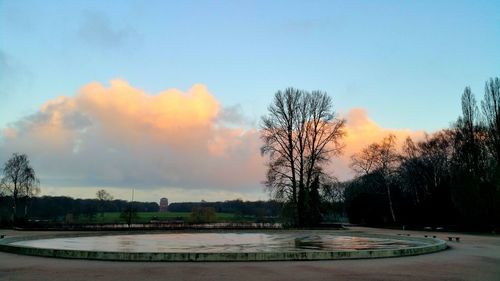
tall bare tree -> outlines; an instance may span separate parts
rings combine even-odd
[[[474,178],[478,178],[481,150],[479,137],[481,137],[479,122],[479,109],[474,95],[469,87],[466,87],[462,95],[462,115],[458,120],[456,124],[457,132],[456,143],[457,141],[456,147],[460,147],[460,151],[457,151],[460,156],[460,160],[465,167],[465,168]]]
[[[268,108],[268,115],[262,118],[262,132],[261,137],[265,144],[261,148],[261,153],[269,155],[270,159],[268,167],[266,186],[276,199],[290,201],[293,207],[297,207],[297,181],[298,169],[296,152],[297,142],[295,130],[299,102],[302,98],[303,92],[292,88],[289,88],[284,91],[279,91],[275,94],[273,102]]]
[[[17,219],[17,210],[20,200],[24,199],[28,200],[39,193],[39,181],[34,170],[31,166],[28,158],[26,154],[20,154],[14,153],[10,159],[5,164],[3,170],[3,176],[0,182],[1,187],[9,194],[11,194],[13,198],[13,217]],[[27,204],[25,204],[24,213],[24,217],[27,213]]]
[[[360,152],[351,156],[351,168],[359,175],[367,175],[374,172],[380,173],[382,180],[379,184],[384,186],[387,194],[388,202],[393,222],[396,222],[396,217],[393,204],[393,200],[391,194],[391,182],[392,177],[396,171],[400,157],[396,150],[396,138],[394,135],[390,134],[379,143],[374,143],[366,147]]]
[[[483,175],[489,174],[488,170],[490,165],[491,157],[488,150],[489,139],[488,128],[482,122],[479,109],[474,96],[469,87],[466,87],[462,96],[462,114],[454,125],[455,136],[454,139],[454,146],[455,150],[453,162],[455,171],[460,171],[460,173],[468,178],[467,180],[471,180],[469,188],[475,187],[479,189],[478,184],[484,183],[486,179]]]
[[[495,158],[497,167],[497,171],[500,177],[500,79],[497,77],[486,82],[485,89],[485,93],[484,98],[481,104],[484,117],[489,137],[488,140],[489,147],[492,154]]]
[[[413,174],[417,172],[422,165],[420,158],[420,151],[417,145],[412,139],[412,138],[408,136],[405,141],[402,148],[401,163],[400,167],[399,172],[403,181],[402,186],[404,190],[411,193],[415,204],[419,204],[421,199],[421,195],[422,183],[423,181],[421,177],[413,177]]]
[[[333,100],[324,92],[319,91],[309,92],[292,88],[275,93],[273,102],[268,108],[268,115],[262,117],[261,138],[265,143],[261,148],[262,154],[269,156],[267,177],[265,184],[273,197],[290,204],[293,210],[294,224],[303,225],[308,223],[307,217],[310,199],[311,185],[314,179],[324,173],[323,166],[333,157],[341,152],[342,146],[340,142],[344,132],[345,121],[337,118],[333,109]]]

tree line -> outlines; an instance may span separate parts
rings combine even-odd
[[[262,154],[268,156],[266,181],[264,183],[272,198],[283,203],[285,217],[290,225],[301,227],[315,225],[326,219],[339,219],[346,214],[352,223],[361,223],[371,225],[452,226],[462,229],[487,230],[499,228],[500,222],[500,78],[493,78],[487,81],[482,101],[478,103],[470,88],[466,87],[462,96],[462,115],[448,128],[435,132],[417,140],[407,138],[402,146],[398,146],[396,137],[391,135],[369,145],[351,157],[350,167],[356,172],[355,179],[341,183],[328,172],[329,160],[342,152],[345,121],[336,117],[331,97],[320,91],[311,92],[290,88],[276,93],[266,115],[262,118],[261,137],[264,143],[261,150]]]
[[[192,210],[203,208],[210,208],[219,213],[231,213],[244,216],[263,217],[276,217],[280,215],[281,209],[281,203],[274,200],[264,201],[245,201],[237,199],[238,200],[231,200],[220,202],[186,202],[172,203],[168,206],[168,210],[172,212],[192,212]]]
[[[20,200],[18,207],[28,210],[26,214],[18,218],[18,224],[28,219],[52,222],[91,221],[106,212],[115,212],[126,213],[133,206],[133,211],[131,214],[139,212],[159,212],[159,205],[155,202],[131,202],[124,200],[113,199],[107,196],[99,197],[95,199],[77,199],[65,196],[43,196],[39,197],[34,197],[29,200]],[[244,216],[250,216],[258,220],[267,221],[280,216],[281,210],[281,204],[276,201],[243,201],[238,199],[219,202],[183,202],[171,203],[167,209],[171,212],[185,212],[190,213],[200,210],[211,209],[214,213],[229,213]],[[12,212],[11,207],[13,203],[13,196],[0,196],[0,225],[9,225],[12,221]],[[25,204],[29,205],[25,209]]]
[[[449,226],[466,230],[492,230],[500,228],[500,78],[492,78],[486,82],[484,94],[479,104],[470,87],[466,87],[461,98],[462,114],[450,127],[433,133],[420,140],[415,140],[408,137],[399,148],[394,135],[389,135],[379,142],[371,144],[352,156],[351,167],[358,174],[353,180],[345,183],[345,207],[351,222],[378,225],[390,224],[395,225],[426,226]]]
[[[44,196],[40,197],[34,197],[27,201],[21,203],[23,208],[25,204],[29,205],[26,208],[28,211],[24,217],[18,217],[18,223],[28,219],[32,219],[52,221],[66,221],[69,214],[75,221],[82,219],[90,221],[105,212],[123,212],[129,208],[131,203],[125,200],[76,199],[64,196]],[[0,223],[5,225],[12,223],[11,211],[9,207],[12,205],[13,198],[10,196],[2,196],[0,199]],[[155,202],[137,202],[132,202],[135,212],[157,212],[160,206]]]

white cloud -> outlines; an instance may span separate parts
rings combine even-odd
[[[181,186],[185,190],[218,190],[231,194],[262,192],[260,182],[264,176],[263,158],[259,154],[260,141],[257,130],[234,127],[229,128],[217,123],[220,110],[220,104],[203,85],[195,85],[185,93],[174,88],[155,95],[151,95],[133,87],[124,81],[114,80],[108,88],[98,83],[87,84],[75,97],[60,97],[45,103],[37,113],[22,119],[5,129],[0,149],[3,153],[0,160],[4,161],[13,152],[27,153],[45,186],[61,187],[82,186],[94,187],[102,186],[144,189]]]

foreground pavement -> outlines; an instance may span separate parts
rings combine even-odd
[[[122,262],[57,259],[17,255],[0,252],[0,280],[67,280],[71,281],[88,280],[227,280],[243,281],[248,280],[367,280],[465,280],[500,280],[500,236],[486,236],[462,234],[451,234],[462,238],[460,242],[448,242],[450,249],[437,253],[410,257],[356,260],[264,262],[233,262],[229,263],[217,262],[204,263]],[[368,233],[390,234],[405,233],[417,236],[434,235],[445,240],[448,233],[434,232],[403,231],[369,228],[353,227],[352,230]],[[0,231],[9,236],[37,235],[41,232]]]

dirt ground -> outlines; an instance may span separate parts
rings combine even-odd
[[[0,280],[121,280],[229,280],[233,281],[256,280],[260,281],[273,280],[400,280],[408,281],[441,280],[493,280],[500,281],[500,236],[487,236],[463,234],[452,234],[461,237],[461,242],[448,242],[449,249],[438,253],[409,257],[376,259],[292,262],[245,262],[177,263],[117,262],[58,259],[17,255],[0,252]],[[409,233],[416,236],[433,235],[446,240],[448,233],[430,232],[402,231],[356,227],[350,229],[367,233],[395,234],[400,233]],[[41,232],[0,231],[0,233],[10,236],[27,235],[37,235]]]

